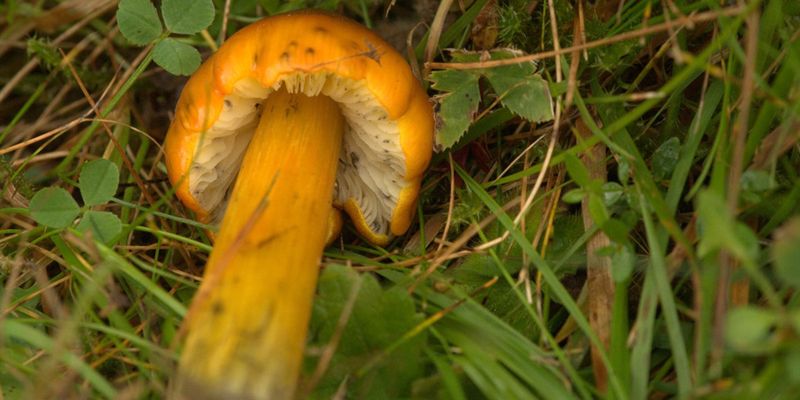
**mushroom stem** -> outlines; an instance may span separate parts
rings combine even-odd
[[[337,163],[345,125],[338,104],[324,96],[308,97],[301,94],[289,94],[282,88],[265,99],[260,121],[245,155],[201,285],[187,317],[187,333],[175,386],[176,397],[190,399],[292,399],[300,369],[320,261],[327,235]]]

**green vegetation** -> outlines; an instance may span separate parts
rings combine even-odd
[[[531,398],[789,398],[800,391],[800,5],[794,0],[712,1],[593,1],[465,0],[444,8],[431,1],[336,0],[148,1],[10,1],[0,4],[0,314],[0,398],[163,398],[174,370],[182,320],[194,294],[211,247],[209,226],[199,223],[179,204],[166,178],[161,143],[185,78],[233,32],[263,16],[312,6],[348,15],[404,46],[409,31],[425,20],[408,46],[438,111],[438,148],[422,190],[416,226],[385,249],[370,246],[349,229],[326,251],[312,320],[301,393],[312,398],[526,399]]]

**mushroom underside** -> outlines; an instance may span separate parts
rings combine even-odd
[[[242,79],[234,87],[233,92],[225,97],[223,109],[217,120],[202,136],[189,173],[189,190],[208,213],[211,224],[221,221],[226,209],[231,187],[260,116],[262,101],[283,85],[288,92],[310,96],[325,95],[338,103],[347,125],[339,155],[333,204],[339,206],[351,199],[357,204],[366,223],[375,234],[388,235],[393,211],[398,203],[399,194],[406,184],[404,155],[399,141],[400,133],[397,123],[389,119],[387,113],[363,83],[324,72],[310,74],[300,73],[285,76],[271,87],[265,87],[253,78]]]

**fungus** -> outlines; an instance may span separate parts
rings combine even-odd
[[[172,393],[178,398],[291,399],[299,373],[320,261],[325,242],[339,231],[338,207],[346,211],[365,240],[385,246],[393,235],[403,234],[410,225],[423,172],[431,157],[434,118],[431,103],[402,56],[371,31],[345,18],[318,12],[299,12],[266,18],[235,33],[190,79],[182,92],[165,144],[167,169],[179,199],[203,221],[220,226],[203,280],[185,321],[186,337]]]

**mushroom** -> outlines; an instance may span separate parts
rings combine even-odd
[[[189,80],[182,93],[165,141],[166,165],[178,198],[203,221],[220,225],[203,279],[184,323],[185,340],[171,394],[175,398],[206,399],[291,399],[299,374],[320,261],[325,242],[338,231],[336,207],[347,211],[360,235],[373,244],[382,245],[409,229],[423,173],[431,157],[434,119],[431,103],[402,56],[371,31],[343,17],[317,12],[299,12],[264,18],[233,35]]]

